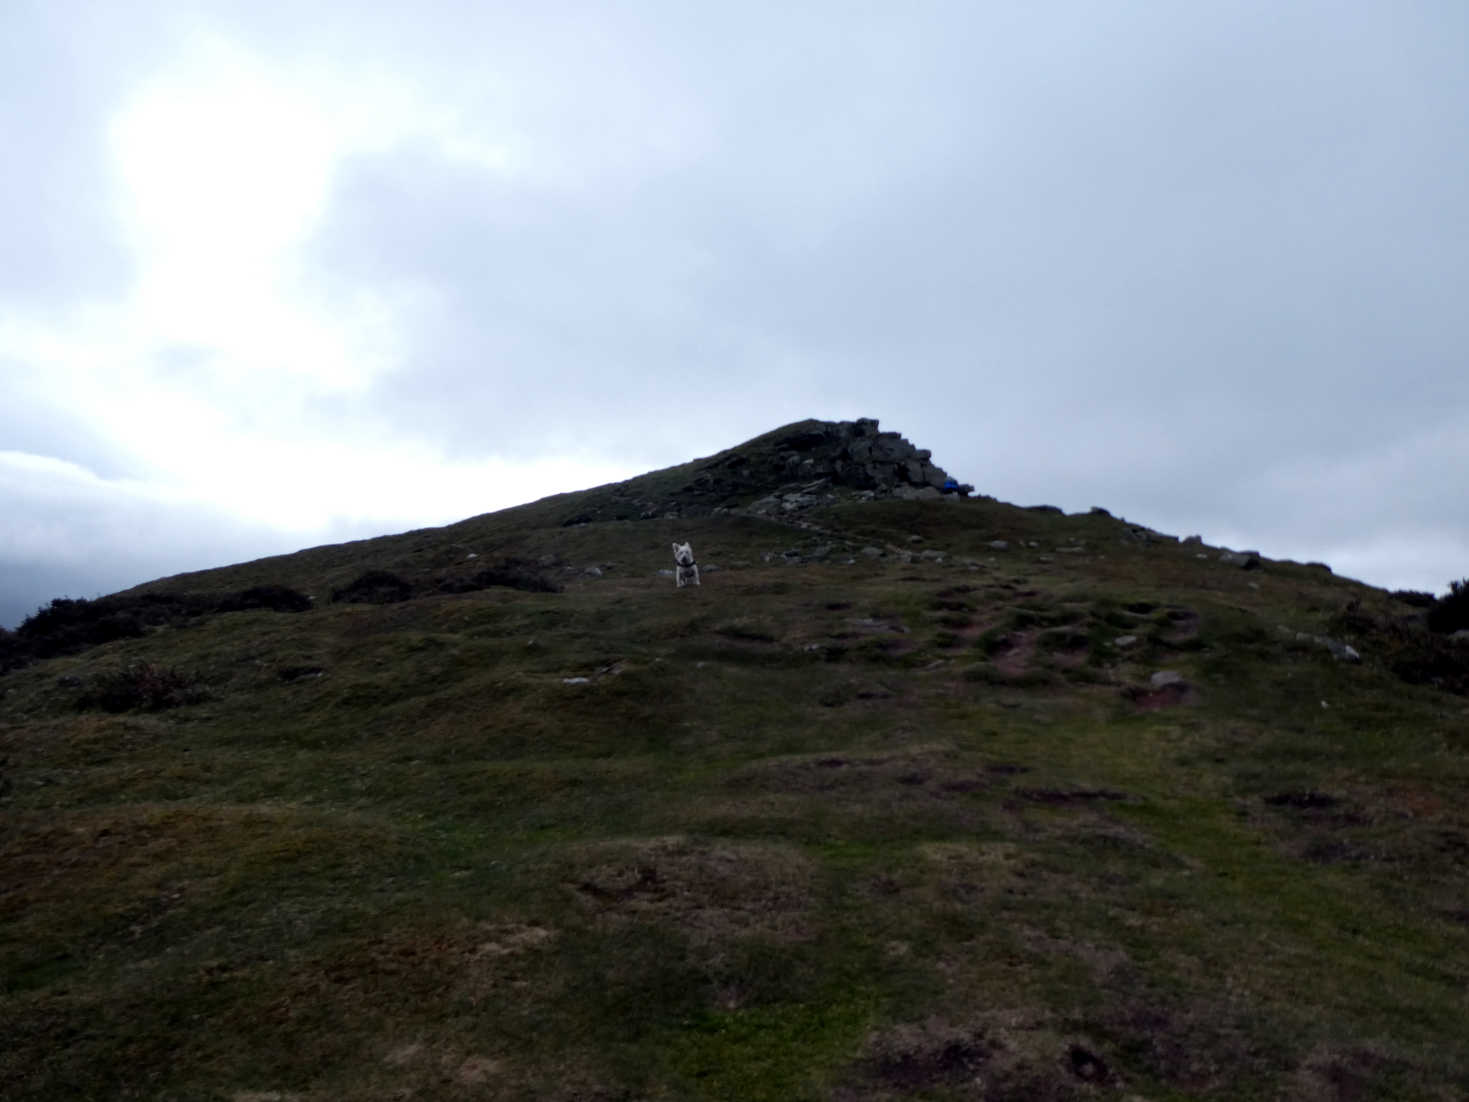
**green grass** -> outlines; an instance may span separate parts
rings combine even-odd
[[[607,487],[437,529],[240,565],[177,582],[206,593],[276,582],[318,595],[312,612],[223,614],[22,669],[0,679],[0,1091],[5,1098],[321,1099],[1458,1098],[1469,1090],[1464,993],[1469,980],[1469,711],[1463,698],[1399,681],[1372,656],[1352,667],[1277,630],[1320,632],[1350,598],[1386,615],[1387,595],[1290,563],[1245,574],[1175,545],[1123,543],[1119,521],[1026,512],[996,503],[843,505],[820,513],[821,543],[942,549],[944,564],[883,559],[782,566],[762,559],[812,536],[739,515],[562,525],[579,508],[623,509],[628,491]],[[469,553],[550,559],[561,594],[494,589],[379,606],[332,604],[321,596],[367,569],[443,570]],[[83,705],[91,688],[140,662],[186,673],[200,693],[116,714]],[[673,537],[724,568],[681,592],[659,575]],[[1152,699],[1146,680],[1165,667],[1192,683],[1186,697]],[[671,493],[698,473],[694,465],[647,477]]]

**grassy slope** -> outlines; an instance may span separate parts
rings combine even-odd
[[[1464,699],[1401,684],[1371,662],[1338,666],[1323,649],[1284,641],[1276,625],[1314,632],[1350,597],[1380,606],[1382,593],[1289,563],[1247,574],[1179,546],[1123,543],[1118,521],[1030,513],[994,503],[848,505],[820,518],[840,539],[735,516],[560,526],[581,501],[568,495],[450,527],[312,551],[175,580],[174,589],[285,583],[318,595],[314,612],[229,614],[11,673],[1,683],[0,1094],[7,1098],[429,1099],[448,1098],[1460,1098],[1468,1094],[1469,740]],[[612,566],[599,578],[571,570],[562,594],[491,590],[382,606],[327,605],[326,593],[370,566],[417,573],[450,567],[470,552]],[[138,659],[180,667],[207,687],[207,700],[158,714],[77,712],[81,684]],[[690,591],[657,574],[675,537],[724,568]],[[1181,671],[1196,687],[1183,702],[1122,693],[1162,667]],[[865,545],[945,550],[942,563],[864,558]],[[763,552],[833,546],[824,562],[771,566]],[[284,681],[280,671],[309,666],[323,675]]]

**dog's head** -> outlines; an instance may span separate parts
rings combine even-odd
[[[694,558],[690,542],[681,544],[677,543],[672,543],[673,553],[676,564],[683,566],[691,566],[694,562]]]

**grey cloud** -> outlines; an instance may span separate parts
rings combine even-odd
[[[324,534],[274,530],[242,521],[218,510],[192,504],[162,502],[131,486],[100,479],[79,467],[21,466],[0,456],[0,514],[8,519],[0,537],[0,626],[12,627],[56,596],[91,598],[165,576],[297,550],[309,541],[321,542]],[[325,536],[328,541],[382,534],[340,524]]]
[[[0,148],[5,149],[6,171],[0,174],[0,257],[0,305],[32,314],[56,314],[93,299],[113,299],[125,291],[133,276],[131,261],[119,233],[108,185],[107,123],[121,93],[164,45],[146,11],[45,0],[16,0],[5,7],[5,29],[0,44]]]
[[[344,176],[331,265],[346,278],[416,280],[440,291],[439,310],[422,321],[420,355],[383,397],[415,420],[444,392],[479,397],[454,408],[481,425],[498,396],[519,392],[550,422],[578,422],[591,408],[666,417],[681,405],[668,381],[692,374],[715,401],[730,397],[729,376],[820,404],[856,392],[886,410],[916,375],[939,392],[1037,419],[1072,401],[1117,423],[1145,404],[1152,423],[1190,429],[1187,446],[1266,455],[1278,445],[1346,444],[1416,428],[1421,400],[1439,408],[1465,400],[1469,384],[1444,361],[1464,325],[1446,297],[1463,279],[1469,251],[1444,246],[1463,219],[1452,133],[1465,84],[1460,65],[1434,39],[1400,33],[1392,55],[1361,44],[1397,21],[1357,11],[1320,23],[1316,8],[1250,21],[1235,8],[1136,18],[1089,11],[1069,27],[1040,16],[901,26],[904,58],[887,64],[832,48],[822,36],[835,20],[800,27],[772,57],[714,45],[684,25],[662,44],[688,97],[702,106],[713,138],[674,171],[608,195],[523,191],[422,149],[359,164]],[[594,98],[605,73],[577,75]],[[1424,112],[1443,114],[1445,126],[1420,125]],[[1335,416],[1314,415],[1328,393]],[[878,21],[869,39],[900,24]]]
[[[1461,63],[1469,12],[1462,4],[914,5],[746,5],[720,11],[684,4],[484,6],[323,4],[196,4],[192,18],[296,64],[321,56],[365,84],[387,73],[457,114],[474,137],[524,154],[495,171],[429,139],[344,162],[304,270],[328,304],[368,291],[397,304],[403,362],[366,393],[320,400],[322,426],[434,441],[456,457],[540,456],[584,448],[650,467],[708,453],[795,417],[874,415],[930,448],[948,468],[1003,499],[1105,506],[1165,529],[1258,532],[1252,543],[1325,549],[1379,563],[1403,540],[1469,552],[1469,521],[1452,504],[1464,458],[1451,433],[1469,407],[1469,322],[1458,301],[1469,280],[1469,72]],[[11,238],[37,268],[36,297],[120,281],[91,192],[71,195],[104,101],[142,61],[84,79],[75,61],[51,57],[77,89],[52,105],[54,140],[27,132],[35,173],[7,194],[59,226],[61,205],[77,211],[75,234]],[[155,3],[143,22],[161,43],[187,24],[175,8]],[[94,37],[77,56],[105,59]]]

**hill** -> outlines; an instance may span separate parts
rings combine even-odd
[[[0,1093],[7,1099],[891,1099],[1457,1099],[1469,1095],[1469,807],[1469,645],[1427,626],[1432,598],[1383,592],[1306,565],[1176,539],[1095,510],[1079,516],[952,491],[930,456],[873,423],[807,421],[680,467],[435,528],[181,575],[93,602],[56,602],[7,639],[0,691]],[[675,589],[669,543],[689,539],[699,554],[703,585]]]

